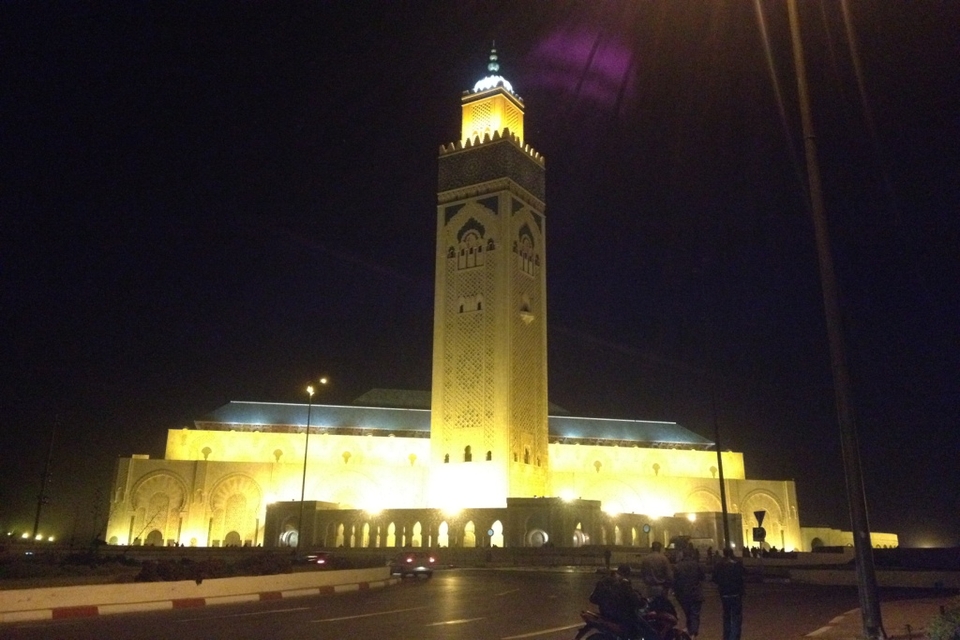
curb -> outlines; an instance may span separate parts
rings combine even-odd
[[[191,609],[218,605],[248,602],[269,601],[308,596],[331,595],[348,592],[362,591],[390,586],[399,583],[398,577],[384,580],[276,591],[270,591],[246,594],[205,597],[184,598],[116,604],[99,604],[6,612],[0,613],[0,623],[86,618],[112,614],[164,610]]]

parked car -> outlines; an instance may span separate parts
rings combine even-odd
[[[433,554],[422,552],[406,552],[397,555],[390,563],[391,574],[403,577],[409,576],[416,577],[431,577],[436,563],[436,558]]]

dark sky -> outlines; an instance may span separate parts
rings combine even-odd
[[[103,518],[115,458],[140,452],[162,457],[166,433],[231,400],[302,402],[305,381],[324,372],[334,379],[320,401],[346,403],[372,387],[430,388],[437,150],[460,135],[460,94],[483,75],[491,41],[496,40],[502,71],[526,102],[526,141],[546,157],[550,398],[577,415],[674,420],[711,439],[715,416],[724,447],[745,452],[748,476],[796,480],[802,524],[850,529],[817,260],[805,187],[803,142],[785,2],[741,1],[444,2],[440,3],[116,3],[5,3],[0,10],[0,303],[2,366],[0,525],[29,530],[53,425],[58,422],[44,522],[66,537]],[[903,544],[960,545],[960,3],[929,0],[800,1],[820,170],[837,274],[871,527],[900,534]]]

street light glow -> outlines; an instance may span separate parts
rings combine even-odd
[[[308,395],[308,401],[305,431],[305,441],[303,465],[301,488],[299,513],[297,527],[296,552],[299,557],[302,544],[301,543],[303,536],[303,521],[305,497],[305,488],[307,477],[307,471],[309,444],[310,422],[310,417],[312,406],[312,399],[315,392],[315,387],[311,384],[306,387]],[[319,380],[320,385],[326,385],[328,381],[327,377],[323,376]]]

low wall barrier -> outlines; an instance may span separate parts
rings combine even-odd
[[[909,571],[875,570],[877,586],[884,587],[960,590],[960,571]],[[845,586],[857,586],[857,575],[855,570],[850,568],[845,570],[839,569],[789,569],[789,578],[791,582],[807,584]]]
[[[316,571],[273,575],[164,582],[130,583],[6,590],[0,591],[0,622],[10,622],[92,616],[137,611],[201,607],[208,605],[268,600],[311,595],[327,594],[384,587],[399,580],[391,577],[387,567],[333,571]]]

